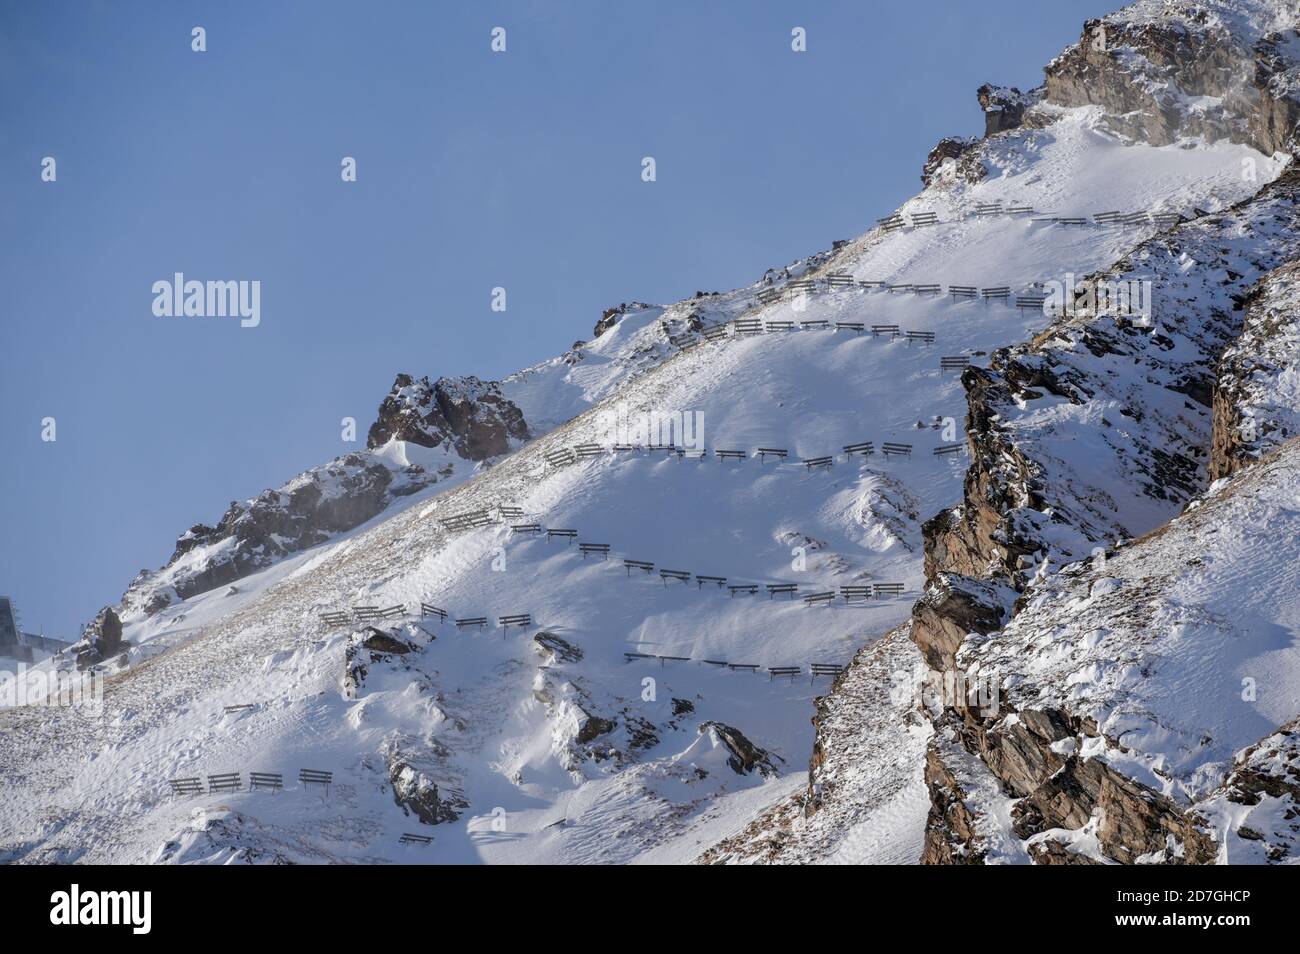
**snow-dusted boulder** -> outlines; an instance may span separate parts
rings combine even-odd
[[[531,436],[521,410],[503,396],[499,382],[484,381],[472,376],[453,378],[441,377],[431,384],[427,376],[417,380],[408,374],[399,374],[390,393],[380,406],[378,418],[368,433],[368,447],[377,449],[393,439],[432,448],[448,445],[462,458],[478,461],[506,453]]]

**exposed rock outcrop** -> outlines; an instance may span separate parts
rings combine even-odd
[[[921,176],[924,187],[962,182],[972,183],[981,181],[988,172],[979,157],[978,140],[953,137],[945,137],[929,153],[924,164]]]
[[[268,490],[247,501],[233,501],[216,526],[197,524],[180,537],[166,567],[173,566],[193,551],[225,544],[218,553],[173,578],[174,596],[181,599],[231,583],[290,554],[328,540],[335,533],[349,530],[377,515],[391,500],[389,493],[395,479],[391,469],[361,453],[353,453],[305,473],[277,490]],[[147,613],[171,601],[151,585],[155,575],[146,573],[133,582],[126,600],[147,590],[153,602],[143,604]],[[418,481],[422,473],[408,475]]]
[[[344,672],[342,682],[343,692],[346,698],[355,698],[366,679],[370,666],[390,660],[393,656],[402,657],[417,650],[417,646],[399,638],[391,632],[386,632],[373,627],[368,627],[351,637],[344,654]]]
[[[1007,587],[957,574],[938,573],[923,595],[913,606],[911,635],[929,667],[937,671],[950,671],[955,667],[955,653],[970,633],[986,634],[1000,627],[1005,617],[1008,598]]]
[[[123,640],[123,633],[121,621],[112,607],[104,607],[87,627],[81,641],[71,647],[75,654],[77,668],[84,670],[120,655],[127,647]]]
[[[924,777],[930,796],[930,809],[927,817],[924,846],[920,860],[922,864],[982,864],[985,858],[984,839],[980,836],[977,815],[967,804],[967,793],[961,783],[942,757],[939,745],[933,742],[926,751]]]
[[[1242,15],[1235,23],[1204,5],[1191,1],[1155,6],[1139,3],[1104,18],[1086,21],[1080,41],[1056,58],[1045,70],[1044,101],[1065,106],[1100,105],[1106,111],[1108,124],[1119,133],[1160,146],[1191,135],[1249,144],[1266,154],[1293,150],[1300,105],[1296,95],[1295,27],[1300,26],[1300,13],[1284,4],[1254,10],[1255,22]]]
[[[642,302],[633,301],[621,303],[619,305],[603,310],[601,319],[594,326],[592,338],[598,338],[616,324],[627,312],[644,310],[655,307]],[[697,297],[701,297],[697,292]]]
[[[1243,297],[1244,314],[1242,335],[1226,350],[1218,368],[1214,386],[1214,427],[1209,475],[1215,479],[1228,476],[1247,464],[1256,461],[1300,433],[1300,402],[1297,398],[1296,370],[1300,365],[1300,260],[1283,266],[1270,273]]]
[[[1016,87],[1006,87],[984,84],[977,91],[978,102],[985,115],[986,126],[985,137],[1018,128],[1023,124],[1026,110],[1036,101],[1036,94],[1023,94]]]
[[[498,382],[485,382],[475,377],[440,378],[431,385],[427,376],[417,380],[407,374],[399,374],[390,393],[380,406],[378,418],[368,432],[368,448],[378,448],[393,438],[431,448],[448,444],[462,458],[477,461],[503,454],[531,437],[522,412],[503,395]]]
[[[472,378],[441,378],[435,383],[400,374],[368,434],[368,450],[350,453],[303,473],[279,488],[267,490],[247,501],[233,501],[216,525],[195,524],[178,539],[172,556],[159,571],[142,570],[122,597],[123,612],[150,615],[178,600],[228,584],[374,518],[394,502],[451,475],[455,460],[480,461],[509,452],[531,436],[521,411],[501,393],[500,384]],[[447,462],[435,467],[403,462],[402,456],[376,452],[392,439],[445,452]]]
[[[957,710],[962,721],[949,719],[947,724],[956,726],[963,749],[977,755],[1016,802],[1011,812],[1011,832],[1024,842],[1051,831],[1081,829],[1096,820],[1094,836],[1100,853],[1111,860],[1131,864],[1140,860],[1198,864],[1211,862],[1216,855],[1215,843],[1199,817],[1167,797],[1115,770],[1102,759],[1078,754],[1088,740],[1101,741],[1095,725],[1057,709],[1005,711],[990,719],[968,707]],[[980,855],[970,808],[961,796],[962,789],[933,750],[926,771],[932,794],[932,823],[942,821],[943,836],[926,843],[931,861],[969,860]]]
[[[746,775],[756,771],[762,776],[766,777],[777,772],[777,767],[773,762],[773,755],[750,741],[744,734],[734,727],[715,721],[707,721],[699,726],[699,734],[712,733],[719,740],[729,753],[727,764],[737,775]]]
[[[563,662],[574,663],[581,661],[584,655],[581,649],[574,645],[550,632],[543,631],[536,634],[533,638],[534,648],[546,659],[548,666]]]
[[[461,792],[442,788],[427,774],[412,765],[398,748],[390,747],[387,757],[388,763],[388,777],[395,801],[406,813],[415,815],[423,824],[432,825],[457,820],[469,803]]]
[[[579,745],[587,745],[599,737],[613,731],[618,726],[615,721],[601,717],[597,715],[583,711],[580,718],[578,729],[573,740]]]
[[[1161,775],[1117,769],[1115,763],[1141,765],[1150,757],[1107,735],[1076,698],[1048,704],[1069,676],[1017,673],[1042,624],[1023,610],[1035,588],[1053,569],[1087,559],[1075,575],[1056,573],[1060,586],[1077,586],[1080,573],[1112,556],[1116,542],[1142,535],[1177,517],[1234,455],[1218,434],[1237,425],[1243,408],[1259,402],[1257,371],[1295,366],[1290,343],[1279,333],[1292,280],[1288,270],[1251,287],[1300,255],[1300,176],[1289,170],[1255,197],[1220,215],[1208,216],[1153,238],[1093,282],[1129,283],[1141,272],[1162,290],[1150,308],[1133,314],[1065,305],[1063,314],[1032,341],[995,352],[988,369],[968,369],[962,378],[968,397],[967,433],[973,455],[960,504],[924,525],[929,592],[916,606],[912,632],[929,666],[967,674],[1011,670],[1011,694],[991,713],[949,698],[937,719],[953,733],[947,756],[935,745],[926,771],[933,811],[923,860],[948,864],[986,858],[993,816],[982,816],[952,765],[965,753],[1016,801],[1010,829],[996,837],[1018,842],[1027,859],[1048,863],[1096,861],[1206,863],[1217,857],[1214,835],[1201,811],[1152,785]],[[1125,625],[1137,627],[1156,584],[1148,582],[1125,597]],[[1087,851],[1048,833],[1086,831]],[[1115,585],[1097,571],[1095,594],[1109,594]],[[1070,598],[1038,594],[1034,607]],[[1088,441],[1088,461],[1073,450],[1079,440]],[[1254,325],[1259,341],[1237,338]],[[1270,355],[1266,339],[1288,353]],[[1210,447],[1224,463],[1212,465]],[[1071,408],[1065,427],[1060,408]]]

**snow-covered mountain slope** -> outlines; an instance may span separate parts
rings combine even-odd
[[[1226,839],[1229,856],[1240,853],[1245,839],[1290,861],[1297,828],[1280,817],[1253,825],[1248,813],[1223,806],[1199,819],[1191,811],[1213,796],[1233,769],[1235,754],[1271,736],[1300,712],[1300,551],[1300,444],[1292,442],[1267,461],[1222,482],[1201,502],[1159,530],[1106,556],[1074,565],[1034,588],[1013,620],[995,635],[969,638],[956,659],[973,681],[999,684],[1004,694],[997,712],[981,718],[969,713],[961,731],[977,738],[992,771],[1020,797],[1011,813],[1012,828],[1033,853],[1043,841],[1064,840],[1076,851],[1077,830],[1094,825],[1091,857],[1135,861],[1165,852],[1192,860],[1215,854]],[[1138,805],[1130,804],[1123,780],[1135,780],[1153,793]]]
[[[1289,170],[1238,206],[1159,234],[1077,288],[1070,311],[1026,343],[996,352],[988,368],[965,373],[972,461],[960,504],[925,525],[927,592],[915,607],[911,632],[929,665],[974,686],[999,685],[1004,675],[979,661],[980,646],[1002,647],[1008,656],[1072,658],[1072,633],[1059,623],[1090,604],[1068,594],[1085,563],[1135,535],[1171,533],[1216,477],[1248,465],[1290,435],[1296,410],[1289,383],[1294,357],[1286,305],[1297,250],[1297,178]],[[1041,693],[1046,703],[1008,712],[958,699],[930,709],[935,730],[925,761],[931,806],[923,860],[930,862],[1205,862],[1222,858],[1202,816],[1186,808],[1225,778],[1234,751],[1297,715],[1294,695],[1284,690],[1247,730],[1193,688],[1172,685],[1187,674],[1175,664],[1146,666],[1133,661],[1157,643],[1171,656],[1187,650],[1204,680],[1229,678],[1235,656],[1255,639],[1282,639],[1270,664],[1291,666],[1297,656],[1285,629],[1247,616],[1245,636],[1207,609],[1200,649],[1179,641],[1181,633],[1143,588],[1136,599],[1120,600],[1116,615],[1141,630],[1131,646],[1105,638],[1105,626],[1078,636],[1095,641],[1097,667],[1006,675],[1009,706]],[[1090,79],[1094,89],[1163,73],[1166,93],[1240,66],[1241,49],[1288,46],[1295,40],[1294,4],[1247,3],[1138,5],[1088,27],[1113,26],[1144,49],[1113,56]],[[1285,735],[1238,757],[1245,783],[1216,797],[1242,820],[1241,791],[1258,795],[1287,764]],[[1233,101],[1237,122],[1219,123],[1220,133],[1249,141],[1269,95],[1292,96],[1276,71],[1260,101],[1249,90]],[[1097,710],[1111,704],[1138,720],[1147,712],[1156,726],[1138,734],[1134,767],[1112,753],[1130,747],[1122,725],[1108,738]],[[1150,280],[1152,309],[1143,315],[1105,306],[1107,291]],[[1179,717],[1153,701],[1181,694],[1190,723],[1207,730],[1190,741],[1173,728]],[[1172,126],[1139,114],[1137,128],[1152,142],[1205,117],[1184,116]],[[1053,95],[1053,70],[1071,62],[1084,75],[1091,54],[1079,47],[1050,66],[1046,95]],[[1243,520],[1247,539],[1270,536],[1227,506],[1211,521]],[[1283,843],[1236,855],[1234,860],[1281,860]],[[1270,470],[1260,478],[1284,500],[1286,473]],[[1087,101],[1108,103],[1152,92],[1149,86]],[[1286,581],[1263,602],[1293,600],[1294,585]],[[1143,686],[1134,694],[1112,682],[1119,671]],[[1216,746],[1216,762],[1188,754]],[[1263,55],[1259,76],[1279,65]],[[1291,120],[1279,132],[1291,143]],[[1201,608],[1220,597],[1202,593]]]
[[[995,353],[987,370],[968,371],[969,425],[977,451],[963,505],[935,519],[930,526],[932,568],[979,576],[993,574],[1021,584],[1049,566],[1087,557],[1094,547],[1148,531],[1174,517],[1209,481],[1214,414],[1212,410],[1217,361],[1242,330],[1241,300],[1258,279],[1292,259],[1300,248],[1299,177],[1289,170],[1251,199],[1220,215],[1210,215],[1150,239],[1112,268],[1088,278],[1087,286],[1152,282],[1150,317],[1086,306],[1064,316],[1029,341]]]
[[[630,303],[603,314],[592,341],[498,382],[399,377],[356,461],[313,472],[215,528],[198,528],[170,567],[135,586],[123,605],[125,652],[108,661],[103,717],[40,705],[0,712],[0,858],[18,861],[903,861],[941,853],[931,830],[1002,832],[998,858],[1037,858],[1005,824],[1014,807],[952,722],[962,707],[915,697],[924,666],[953,657],[968,630],[1000,631],[1017,591],[1096,539],[1152,529],[1203,488],[1214,361],[1233,336],[1232,298],[1291,255],[1289,175],[1255,198],[1288,157],[1263,155],[1245,138],[1153,144],[1119,136],[1104,104],[1068,108],[1039,95],[1023,121],[933,167],[928,188],[903,207],[904,227],[885,226],[763,276],[751,286],[660,307]],[[1111,317],[1051,316],[1014,301],[1094,273],[1159,280],[1154,329]],[[167,780],[227,772],[282,772],[289,790],[172,797]],[[1102,492],[1117,461],[1131,475],[1173,473],[1168,494]],[[1085,217],[1110,210],[1176,213],[1181,225],[1145,216],[1105,226]],[[997,555],[1010,525],[1033,525],[1034,547]],[[1008,287],[1010,302],[963,299],[951,286]],[[334,772],[328,793],[296,784],[300,768]],[[948,838],[949,855],[991,858],[990,845]],[[390,619],[356,619],[356,606],[401,607]],[[842,588],[899,584],[850,602]],[[1110,412],[1135,422],[1099,439]],[[811,664],[848,666],[834,685]],[[844,446],[871,441],[875,454],[846,456]],[[911,454],[882,455],[885,441],[912,446]],[[935,650],[934,627],[948,624],[950,642]],[[575,540],[515,528],[575,530]],[[797,594],[768,594],[765,584],[795,584]],[[430,845],[402,844],[404,832],[432,837]],[[988,368],[943,367],[945,356]]]
[[[1010,287],[1012,295],[1104,267],[1156,227],[1151,222],[1098,231],[1033,220],[1053,216],[1084,216],[1114,208],[1194,215],[1228,206],[1277,173],[1280,162],[1226,142],[1206,149],[1187,143],[1156,148],[1129,146],[1098,130],[1108,118],[1098,108],[1061,112],[1048,128],[1017,130],[980,145],[981,182],[941,180],[902,208],[902,213],[935,212],[942,225],[887,234],[875,229],[858,240],[767,272],[753,285],[723,293],[704,293],[667,307],[628,302],[604,313],[591,342],[578,342],[564,354],[491,383],[472,377],[430,380],[400,374],[368,432],[368,447],[308,471],[250,501],[234,502],[216,526],[196,525],[179,537],[173,557],[160,571],[142,571],[123,597],[124,617],[150,613],[192,594],[231,583],[286,556],[361,525],[427,487],[447,488],[469,477],[529,437],[540,436],[614,394],[623,384],[660,366],[682,348],[702,340],[701,331],[739,318],[765,316],[795,320],[794,307],[760,308],[755,294],[797,280],[839,271],[860,280]],[[877,298],[870,305],[871,320],[939,332],[936,322],[964,319],[975,306],[934,311],[907,295],[886,305]],[[1033,207],[1035,216],[975,216],[977,206]],[[852,297],[830,315],[832,320],[858,320],[861,311]],[[1242,181],[1241,169],[1248,163],[1254,179]]]
[[[836,681],[832,692],[816,700],[814,723],[817,732],[805,787],[761,813],[742,832],[719,842],[699,857],[705,863],[759,863],[912,864],[921,856],[927,807],[922,770],[931,727],[918,708],[922,699],[921,658],[904,625],[859,651],[851,666]]]

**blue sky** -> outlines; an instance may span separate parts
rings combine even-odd
[[[323,3],[50,2],[0,5],[0,420],[2,462],[0,591],[16,598],[27,628],[65,637],[120,594],[139,568],[161,566],[187,526],[217,520],[228,505],[344,452],[339,419],[355,416],[362,438],[397,371],[499,377],[588,338],[602,308],[630,299],[663,302],[750,282],[766,269],[859,234],[917,190],[924,155],[940,137],[983,132],[974,90],[984,81],[1029,88],[1041,82],[1041,67],[1108,6],[1070,0],[735,3]],[[261,324],[155,318],[151,285],[180,271],[191,278],[260,280]],[[358,182],[341,182],[341,157],[357,158]],[[493,26],[507,29],[507,53],[488,50]],[[790,51],[791,27],[807,29],[808,52]],[[656,157],[657,182],[641,182],[641,157]],[[507,288],[508,311],[490,310],[492,287]],[[191,51],[192,27],[206,28],[208,52]],[[44,156],[57,159],[57,182],[40,181]],[[57,441],[41,441],[44,417],[57,420]]]

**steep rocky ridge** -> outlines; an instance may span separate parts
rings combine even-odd
[[[927,592],[914,608],[911,632],[932,671],[963,674],[956,658],[967,638],[996,635],[1020,607],[1019,594],[1068,563],[1165,524],[1204,491],[1233,453],[1251,460],[1295,431],[1286,411],[1292,344],[1285,326],[1286,264],[1297,256],[1294,171],[1237,207],[1213,214],[1152,239],[1108,270],[1079,280],[1068,292],[1068,311],[1027,344],[996,352],[987,370],[966,371],[968,440],[973,454],[961,503],[925,525]],[[1054,124],[1062,106],[1090,105],[1101,111],[1099,125],[1133,141],[1166,144],[1187,137],[1250,143],[1266,152],[1289,152],[1294,146],[1295,3],[1139,4],[1085,27],[1081,41],[1048,66],[1045,86],[1029,92],[987,85],[976,93],[986,117],[986,140],[944,139],[928,156],[921,176],[927,188],[953,192],[997,174],[1005,135]],[[1051,748],[1090,729],[1065,707],[997,725],[960,704],[932,708],[935,730],[925,764],[932,808],[923,860],[931,862],[1007,861],[1049,863],[1211,860],[1216,849],[1184,806],[1096,759],[1068,759]],[[797,857],[798,824],[810,796],[801,795],[766,812],[748,831],[719,845],[708,860]],[[1096,307],[1097,291],[1146,281],[1149,309]],[[1241,434],[1239,414],[1260,415],[1265,437],[1246,448],[1219,434]],[[1092,793],[1066,811],[1060,784]],[[1243,410],[1247,387],[1267,410]],[[1254,285],[1278,269],[1268,295]],[[1243,162],[1243,180],[1260,171]],[[1051,823],[1072,830],[1061,838]],[[1016,826],[1002,824],[1016,809]]]
[[[926,526],[927,575],[943,572],[998,579],[1022,589],[1048,560],[1054,567],[1089,556],[1093,548],[1144,533],[1170,519],[1209,483],[1213,396],[1218,362],[1242,331],[1244,298],[1257,280],[1300,254],[1300,173],[1290,169],[1256,196],[1221,215],[1208,216],[1152,238],[1112,269],[1079,281],[1080,293],[1098,283],[1152,282],[1150,316],[1082,308],[1059,318],[1031,341],[995,352],[987,369],[969,368],[963,378],[968,398],[967,432],[972,454],[961,505],[936,516]]]
[[[440,378],[432,384],[426,376],[418,380],[407,374],[399,374],[390,393],[380,405],[378,418],[368,431],[367,446],[374,450],[395,439],[431,448],[448,443],[459,456],[471,461],[479,461],[506,453],[531,436],[521,411],[503,396],[500,384],[469,377],[452,379]]]
[[[1229,475],[1300,433],[1300,262],[1289,263],[1268,274],[1245,296],[1242,334],[1226,351],[1220,363],[1214,387],[1214,429],[1210,469],[1212,479]]]
[[[1266,154],[1294,150],[1300,100],[1297,91],[1300,57],[1296,29],[1300,24],[1300,5],[1288,0],[1240,0],[1215,3],[1144,0],[1085,24],[1079,41],[1046,66],[1044,86],[1027,94],[986,85],[979,96],[988,117],[989,135],[1021,124],[1042,123],[1055,106],[1101,105],[1110,127],[1119,134],[1158,145],[1192,137],[1248,143]]]
[[[1277,724],[1293,722],[1300,707],[1294,633],[1300,510],[1295,503],[1300,480],[1300,443],[1292,441],[1269,459],[1216,486],[1215,491],[1163,528],[1105,557],[1072,565],[1030,589],[1019,612],[1001,631],[969,637],[955,659],[970,681],[994,683],[1002,689],[996,712],[955,701],[939,719],[1015,800],[1008,815],[1010,832],[1035,856],[1046,851],[1055,862],[1081,852],[1087,859],[1125,862],[1208,863],[1218,858],[1220,845],[1254,838],[1242,812],[1225,813],[1226,790],[1240,806],[1262,791],[1282,799],[1293,798],[1276,750],[1295,748],[1289,730],[1270,743]],[[1273,819],[1268,827],[1278,859],[1289,851],[1297,829]],[[1250,769],[1261,745],[1270,750],[1270,768]],[[933,802],[951,813],[954,798],[950,786]],[[948,839],[936,833],[934,854]]]
[[[150,615],[174,602],[233,582],[374,518],[395,502],[440,482],[468,477],[474,464],[507,453],[530,435],[519,409],[501,395],[499,384],[474,378],[419,380],[400,374],[369,432],[367,449],[351,452],[300,474],[280,487],[267,490],[249,500],[233,501],[216,525],[196,524],[179,537],[170,560],[157,571],[143,570],[130,585],[120,602],[125,616]]]
[[[1143,577],[1114,598],[1115,563],[1149,566],[1160,548],[1200,555],[1215,542],[1179,543],[1166,525],[1248,522],[1222,513],[1227,504],[1184,511],[1218,477],[1291,434],[1297,406],[1289,391],[1295,356],[1287,302],[1300,243],[1299,176],[1289,170],[1251,201],[1156,237],[1105,273],[1088,277],[1066,303],[1074,309],[1030,342],[996,352],[988,370],[967,370],[968,438],[973,453],[961,504],[926,523],[927,594],[915,607],[912,631],[930,666],[1006,686],[1007,694],[993,716],[957,700],[934,714],[937,733],[926,762],[933,811],[924,860],[945,863],[984,859],[991,841],[1019,840],[1028,857],[1041,863],[1137,862],[1204,863],[1219,857],[1214,826],[1192,806],[1238,749],[1266,731],[1267,719],[1245,717],[1233,732],[1192,715],[1182,743],[1171,744],[1171,720],[1162,720],[1148,752],[1135,743],[1131,727],[1115,728],[1114,712],[1142,712],[1150,702],[1124,702],[1129,680],[1154,680],[1153,639],[1187,625],[1157,615],[1173,580]],[[1154,283],[1150,315],[1098,308],[1091,290],[1143,276]],[[1055,668],[1026,675],[1016,669],[1036,654],[1067,660],[1071,646],[1101,647],[1075,675]],[[1092,602],[1119,616],[1127,630],[1145,634],[1126,659],[1108,626],[1079,611]],[[1000,813],[978,804],[982,770],[1015,802]],[[1230,639],[1231,618],[1215,618],[1210,632],[1215,645],[1248,645],[1247,632]],[[1250,488],[1289,487],[1291,475],[1274,470],[1251,475]],[[1243,416],[1263,418],[1250,445],[1238,440]],[[1122,541],[1159,530],[1131,551]],[[1207,686],[1184,690],[1189,698],[1207,699]],[[1089,707],[1078,694],[1088,687],[1100,701]],[[1069,641],[1061,627],[1079,628],[1080,642]],[[1101,672],[1127,674],[1114,685]],[[1283,704],[1276,722],[1295,716]],[[1232,672],[1227,660],[1209,673]],[[998,839],[989,833],[1005,814]]]
[[[1033,341],[995,353],[988,370],[967,370],[968,440],[973,454],[961,504],[925,525],[927,592],[914,608],[912,634],[931,669],[971,678],[962,645],[999,635],[1024,602],[1016,594],[1050,578],[1055,569],[1163,525],[1242,459],[1253,460],[1295,432],[1294,351],[1291,263],[1297,256],[1297,174],[1290,170],[1251,200],[1149,240],[1109,270],[1084,278],[1060,297],[1063,315]],[[996,718],[962,702],[931,708],[935,729],[925,763],[932,810],[922,860],[935,864],[982,861],[1204,863],[1217,858],[1216,833],[1185,793],[1168,793],[1150,777],[1116,768],[1098,754],[1114,742],[1069,705],[1019,711],[1006,703]],[[1046,86],[1029,94],[986,86],[978,92],[990,135],[1053,123],[1057,107],[1092,104],[1104,110],[1102,125],[1134,140],[1162,144],[1190,136],[1250,143],[1268,153],[1294,149],[1294,4],[1247,4],[1244,19],[1230,4],[1202,10],[1141,4],[1085,28],[1082,41],[1048,67]],[[982,180],[992,144],[953,139],[941,142],[927,159],[922,179],[929,188]],[[720,856],[756,844],[780,860],[801,800],[772,809],[744,838],[720,845]],[[1275,818],[1269,859],[1281,858],[1296,827]],[[1104,291],[1133,291],[1132,307],[1107,306]],[[1269,765],[1290,764],[1272,748]]]

